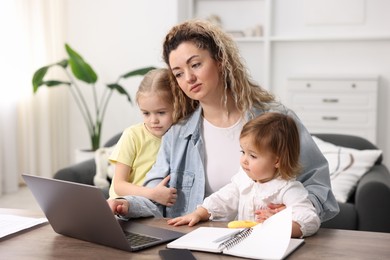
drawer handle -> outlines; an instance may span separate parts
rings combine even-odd
[[[323,99],[323,102],[326,103],[338,103],[339,101],[339,99],[333,98],[335,99],[330,98],[327,98]]]
[[[337,121],[338,119],[338,117],[336,116],[324,116],[323,115],[322,120],[329,121]]]

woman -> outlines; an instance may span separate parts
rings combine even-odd
[[[309,198],[315,207],[322,222],[335,216],[340,211],[331,189],[327,162],[313,141],[310,134],[293,112],[275,100],[272,95],[253,82],[250,78],[233,40],[217,26],[207,22],[193,20],[174,26],[166,36],[163,47],[163,57],[171,72],[172,81],[174,81],[174,118],[185,118],[170,128],[164,136],[156,163],[146,177],[144,186],[154,187],[170,174],[169,186],[177,189],[177,201],[172,207],[160,208],[160,213],[167,217],[176,217],[193,212],[205,197],[227,184],[239,168],[239,135],[244,123],[260,114],[272,111],[289,115],[294,119],[299,129],[301,148],[300,163],[303,169],[297,180],[303,183],[309,194]],[[128,217],[159,216],[157,206],[146,198],[130,196],[120,200],[109,201],[110,206],[115,213]],[[269,205],[268,209],[263,210],[265,215],[273,215],[281,205]]]

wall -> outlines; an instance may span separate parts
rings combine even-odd
[[[162,40],[168,30],[178,21],[177,0],[146,0],[140,1],[118,0],[113,1],[105,0],[68,0],[66,9],[67,25],[66,41],[87,60],[99,76],[99,89],[103,84],[116,82],[118,76],[131,70],[150,65],[159,67],[164,66],[161,56]],[[112,136],[130,125],[140,121],[141,117],[136,105],[131,106],[125,97],[114,93],[111,102],[108,107],[103,127],[102,143],[106,142]],[[72,101],[70,109],[70,123],[69,127],[70,133],[70,158],[72,158],[75,148],[90,148],[88,133],[76,105]],[[137,77],[122,82],[133,98],[141,78]]]

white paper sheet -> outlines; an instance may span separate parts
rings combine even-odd
[[[14,215],[4,214],[0,214],[0,238],[4,237],[8,235],[12,234],[46,222],[49,221],[45,218],[41,218],[23,217]]]

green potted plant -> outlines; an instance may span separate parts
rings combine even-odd
[[[120,80],[139,75],[145,75],[149,70],[156,68],[151,66],[138,69],[120,75],[114,83],[107,84],[99,100],[98,99],[98,94],[95,85],[98,79],[97,75],[90,65],[73,49],[67,44],[65,44],[65,49],[69,57],[56,63],[45,66],[39,69],[34,73],[32,81],[33,87],[33,92],[36,93],[41,86],[54,87],[63,85],[68,86],[72,96],[73,97],[87,127],[89,133],[91,144],[91,150],[94,151],[100,147],[101,136],[103,123],[107,106],[111,98],[114,91],[126,96],[128,101],[132,104],[132,100],[130,96],[120,84]],[[48,70],[53,67],[59,67],[64,70],[67,80],[45,79]],[[93,107],[87,104],[77,80],[87,83],[91,88],[93,96]]]

